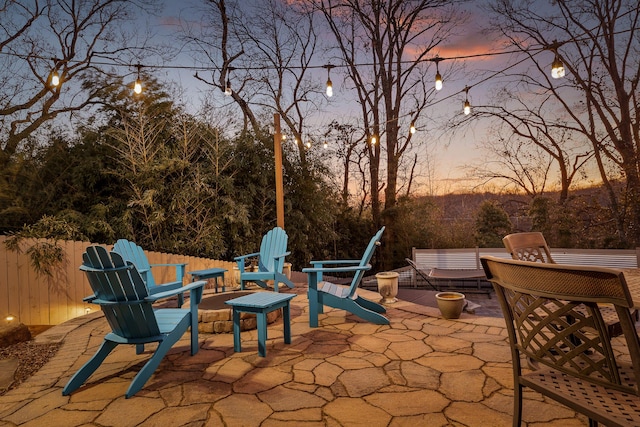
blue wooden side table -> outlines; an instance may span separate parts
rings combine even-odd
[[[286,294],[267,291],[268,292],[258,292],[247,295],[226,301],[225,304],[231,305],[233,309],[234,349],[235,352],[241,352],[241,341],[240,312],[255,313],[257,318],[258,342],[258,352],[260,356],[266,357],[267,321],[267,314],[272,311],[283,308],[284,335],[284,343],[291,344],[290,308],[290,300],[296,296],[295,294]]]
[[[218,278],[222,278],[222,292],[226,292],[225,291],[224,273],[228,270],[221,268],[210,268],[212,269],[207,269],[188,272],[192,277],[192,281],[214,279],[215,281],[215,293],[219,292],[218,291]]]

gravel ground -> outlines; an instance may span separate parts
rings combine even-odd
[[[18,367],[14,377],[14,381],[7,390],[0,390],[0,395],[4,394],[9,390],[15,388],[36,372],[54,356],[60,347],[60,343],[50,344],[37,344],[33,341],[25,341],[2,348],[0,348],[0,360],[5,359],[10,359],[14,358],[18,360]]]

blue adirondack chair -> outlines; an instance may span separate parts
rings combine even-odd
[[[375,324],[389,324],[389,320],[382,314],[386,312],[384,306],[361,297],[357,295],[357,290],[366,271],[371,269],[370,262],[375,249],[379,244],[385,227],[382,227],[372,238],[365,251],[361,260],[345,260],[311,261],[313,267],[301,270],[308,274],[308,290],[310,327],[318,327],[318,314],[323,312],[324,305],[345,310]],[[353,273],[353,277],[349,286],[345,286],[323,281],[323,273],[343,273],[345,272]]]
[[[290,254],[287,250],[288,237],[285,231],[279,227],[275,227],[263,236],[259,252],[239,256],[234,258],[237,263],[240,274],[241,289],[244,290],[245,282],[249,281],[257,283],[260,287],[267,288],[266,280],[273,280],[274,284],[274,289],[277,293],[279,283],[283,283],[290,288],[294,288],[294,284],[283,274],[283,269],[286,256]],[[258,271],[245,271],[245,266],[247,258],[257,258],[258,260]]]
[[[191,355],[197,354],[198,348],[197,307],[201,299],[206,281],[198,281],[177,289],[150,295],[135,265],[125,260],[116,252],[108,252],[104,246],[89,246],[83,256],[84,261],[80,269],[86,273],[94,295],[84,299],[100,306],[112,330],[105,336],[102,344],[94,356],[81,367],[71,378],[63,389],[63,395],[67,395],[79,388],[100,365],[112,350],[119,344],[134,344],[138,354],[142,352],[145,343],[158,342],[158,346],[151,358],[133,379],[126,393],[127,399],[142,388],[154,372],[169,349],[191,328]],[[175,308],[154,309],[151,304],[160,299],[167,298],[183,292],[190,292],[190,309]]]
[[[119,239],[114,245],[113,250],[121,255],[125,260],[133,263],[142,277],[150,294],[153,295],[160,292],[164,292],[177,289],[182,287],[186,264],[187,263],[150,264],[148,259],[143,249],[135,243],[125,239]],[[175,281],[159,284],[155,282],[152,272],[152,267],[162,267],[160,266],[175,267],[176,277]],[[182,306],[184,302],[182,293],[177,295],[178,301],[178,307]]]

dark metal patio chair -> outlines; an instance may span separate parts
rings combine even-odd
[[[610,426],[640,426],[640,343],[630,311],[633,303],[622,272],[614,269],[553,264],[483,257],[481,261],[488,279],[493,284],[505,318],[511,347],[514,381],[514,405],[513,426],[521,425],[523,388],[528,387],[587,416],[591,427],[601,423]],[[599,303],[612,304],[621,324],[622,337],[616,339],[616,347],[612,343],[612,338],[598,306]],[[522,366],[522,357],[532,360],[538,368],[530,372]]]

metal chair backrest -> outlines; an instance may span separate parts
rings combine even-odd
[[[515,233],[507,235],[503,239],[504,246],[511,255],[513,259],[518,260],[548,263],[555,263],[550,253],[550,250],[542,233],[538,232],[524,232],[520,233]]]
[[[518,367],[518,376],[521,353],[536,362],[573,376],[634,394],[639,394],[637,385],[640,379],[640,345],[629,309],[633,304],[622,271],[604,268],[538,263],[489,257],[484,256],[481,260],[489,281],[494,285],[505,319],[512,347],[514,367]],[[598,307],[598,303],[612,304],[615,308],[621,323],[636,373],[631,384],[625,382],[625,377],[617,365],[608,330]]]

